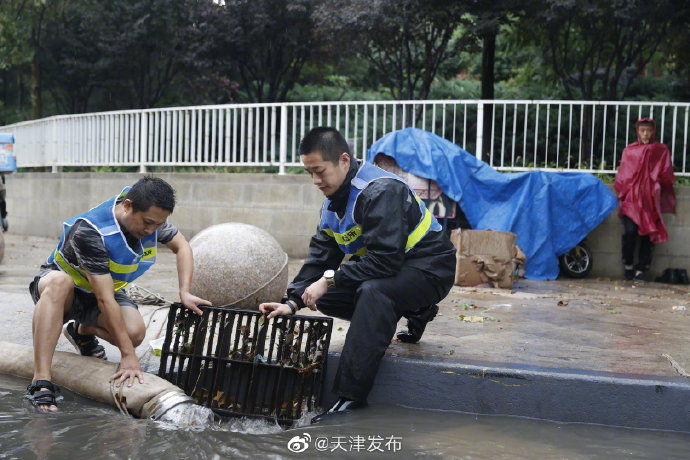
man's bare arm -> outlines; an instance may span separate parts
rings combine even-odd
[[[197,307],[200,305],[212,305],[209,301],[200,298],[191,294],[190,290],[193,274],[194,266],[193,253],[191,247],[184,236],[178,231],[171,241],[165,244],[176,256],[180,301],[189,309],[200,315],[202,314],[201,310]]]

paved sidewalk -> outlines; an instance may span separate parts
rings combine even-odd
[[[619,280],[597,279],[565,280],[549,281],[522,280],[511,290],[454,287],[449,295],[440,305],[440,313],[429,326],[420,344],[393,343],[388,350],[369,401],[378,404],[399,404],[426,409],[446,409],[477,413],[517,415],[569,422],[581,422],[690,431],[690,379],[679,374],[690,370],[690,287],[649,283],[638,285]],[[0,268],[0,333],[3,340],[31,345],[31,321],[33,305],[26,288],[41,262],[53,248],[54,240],[8,234],[6,238],[6,254]],[[173,254],[164,249],[159,252],[159,263],[136,283],[171,300],[177,300],[176,272]],[[142,305],[141,311],[149,327],[147,338],[137,351],[140,356],[146,352],[149,340],[163,332],[167,309]],[[348,326],[347,322],[336,319],[326,380],[331,382]],[[105,343],[109,361],[118,361],[119,353],[115,347]],[[143,364],[149,372],[157,372],[156,360],[149,357]],[[291,259],[289,267],[291,277],[298,271],[302,261]],[[74,351],[62,336],[57,346],[59,350]],[[334,397],[327,383],[324,405]]]
[[[522,280],[511,290],[454,287],[450,295],[441,303],[439,316],[429,326],[422,342],[416,345],[393,343],[387,355],[414,358],[440,357],[451,360],[524,365],[547,368],[584,370],[673,377],[679,375],[662,354],[668,354],[683,368],[690,371],[690,287],[650,283],[636,286],[630,282],[603,279],[565,280],[553,281]],[[4,340],[20,343],[30,343],[33,304],[26,288],[37,268],[53,247],[54,241],[46,238],[18,236],[6,233],[6,255],[0,266],[0,320],[4,325],[1,329]],[[173,253],[161,249],[158,264],[136,283],[161,294],[168,299],[177,299],[176,272]],[[336,320],[331,350],[337,351],[342,345],[348,322]],[[165,312],[160,311],[150,322],[155,333]],[[300,268],[301,260],[290,260],[290,277]],[[142,312],[147,318],[154,308],[142,305]],[[61,341],[60,349],[70,350],[69,343]],[[684,306],[686,310],[674,310],[673,306]],[[116,349],[111,349],[109,356],[117,356]]]

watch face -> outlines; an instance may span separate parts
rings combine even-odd
[[[333,270],[326,270],[324,273],[324,277],[327,278],[333,278],[335,273],[335,271]]]

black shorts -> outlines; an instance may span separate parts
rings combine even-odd
[[[97,300],[94,294],[86,292],[76,287],[74,289],[74,299],[71,308],[63,317],[63,324],[75,320],[81,324],[88,326],[97,326],[100,313]],[[42,269],[40,273],[36,276],[29,286],[29,291],[35,305],[40,297],[38,285],[41,278],[55,270],[47,269]],[[130,307],[138,310],[138,307],[123,290],[114,291],[114,296],[117,303],[122,307]]]

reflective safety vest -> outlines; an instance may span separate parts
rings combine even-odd
[[[66,220],[62,223],[64,229],[56,248],[45,262],[49,264],[55,264],[72,278],[76,287],[88,292],[94,292],[85,274],[79,267],[69,263],[62,252],[63,245],[68,234],[77,221],[83,220],[89,223],[100,233],[108,253],[110,273],[113,279],[115,292],[122,289],[129,283],[142,275],[155,263],[157,251],[157,232],[140,239],[136,252],[130,248],[115,216],[115,207],[117,200],[124,197],[131,188],[127,186],[118,196],[112,198],[84,213]]]
[[[331,200],[325,199],[322,209],[319,228],[335,239],[341,250],[346,254],[362,255],[367,253],[367,248],[361,236],[363,231],[361,225],[355,220],[354,213],[357,200],[362,191],[372,182],[381,179],[393,179],[398,180],[407,185],[403,180],[394,174],[385,171],[370,163],[364,163],[360,168],[351,182],[351,187],[348,202],[342,219],[334,212],[327,209]],[[409,251],[430,231],[440,231],[442,228],[436,219],[426,207],[424,203],[414,191],[408,186],[419,206],[421,214],[420,220],[408,236],[405,247],[405,252]]]

